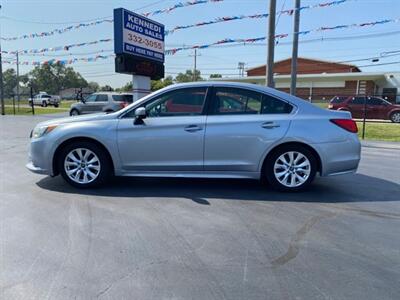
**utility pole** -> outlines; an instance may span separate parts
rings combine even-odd
[[[194,64],[193,77],[193,81],[197,81],[196,75],[197,67],[197,50],[195,47],[194,52]]]
[[[244,76],[244,72],[245,64],[244,62],[239,62],[238,65],[239,73],[239,77],[243,77]]]
[[[16,92],[17,90],[17,104],[18,110],[19,112],[20,99],[19,82],[19,54],[17,50],[16,55],[16,63],[17,81]]]
[[[1,109],[1,115],[5,115],[4,94],[4,88],[3,79],[2,62],[2,56],[1,39],[1,31],[0,32],[0,91],[1,89],[0,93]],[[1,4],[0,6],[0,12],[1,10]],[[1,30],[1,27],[0,29]]]
[[[293,33],[292,59],[291,64],[291,77],[290,94],[295,95],[296,95],[297,73],[297,69],[298,47],[299,31],[300,19],[300,0],[295,0],[294,24]]]
[[[276,0],[270,0],[269,14],[268,19],[268,34],[267,53],[266,76],[266,85],[273,88],[274,86],[273,71],[274,59],[275,37],[275,27],[276,5]]]

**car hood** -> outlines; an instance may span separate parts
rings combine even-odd
[[[97,113],[95,114],[86,115],[80,116],[75,116],[71,117],[61,118],[54,119],[39,123],[37,126],[42,126],[57,125],[70,123],[94,121],[112,119],[117,117],[114,113],[109,114],[103,113]]]

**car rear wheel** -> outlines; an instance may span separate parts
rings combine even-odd
[[[56,102],[54,105],[55,108],[58,108],[59,106],[58,102],[57,104]]]
[[[47,102],[46,101],[42,101],[42,105],[40,106],[44,107],[47,107]]]
[[[400,123],[400,111],[395,111],[397,112],[393,112],[390,117],[391,121],[394,123]]]
[[[80,114],[78,110],[74,109],[70,111],[70,116],[78,116]]]
[[[103,149],[94,143],[88,142],[74,142],[63,148],[58,158],[58,167],[63,178],[72,185],[79,188],[86,188],[100,186],[106,182],[111,172],[110,162],[107,155]]]
[[[281,191],[299,191],[305,189],[314,179],[317,169],[317,161],[312,152],[305,147],[296,145],[289,145],[276,149],[268,158],[265,169],[266,173],[265,175],[268,181],[274,189]]]

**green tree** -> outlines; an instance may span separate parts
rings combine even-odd
[[[61,64],[56,64],[52,65],[43,65],[35,67],[28,75],[30,79],[30,83],[36,92],[41,91],[45,91],[51,94],[58,94],[61,90],[69,88],[78,88],[87,87],[88,85],[87,81],[77,72],[76,73],[72,67],[67,67]]]
[[[152,80],[151,83],[151,90],[154,91],[155,91],[170,85],[174,83],[172,76],[167,76],[166,78],[158,80]]]
[[[118,89],[119,91],[124,92],[132,92],[133,88],[132,82],[130,81],[131,82],[127,82],[125,85]]]
[[[99,90],[102,91],[114,91],[114,89],[109,85],[103,85],[105,86],[101,86]]]
[[[222,78],[222,75],[220,74],[212,74],[211,73],[210,78]]]
[[[14,93],[14,88],[16,87],[17,83],[17,78],[16,73],[14,69],[8,69],[3,72],[3,81],[4,91],[4,95],[6,98],[11,97]]]
[[[87,84],[89,85],[87,86],[95,92],[97,92],[100,88],[99,84],[96,82],[90,82]]]
[[[195,77],[192,70],[186,70],[186,72],[184,73],[180,73],[176,76],[175,81],[181,83],[181,82],[185,82],[200,81],[204,79],[201,76],[201,72],[198,70],[196,70]]]

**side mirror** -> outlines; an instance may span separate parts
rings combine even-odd
[[[147,115],[146,110],[144,107],[140,107],[135,110],[135,119],[134,123],[135,125],[144,124],[143,119],[145,119]]]

